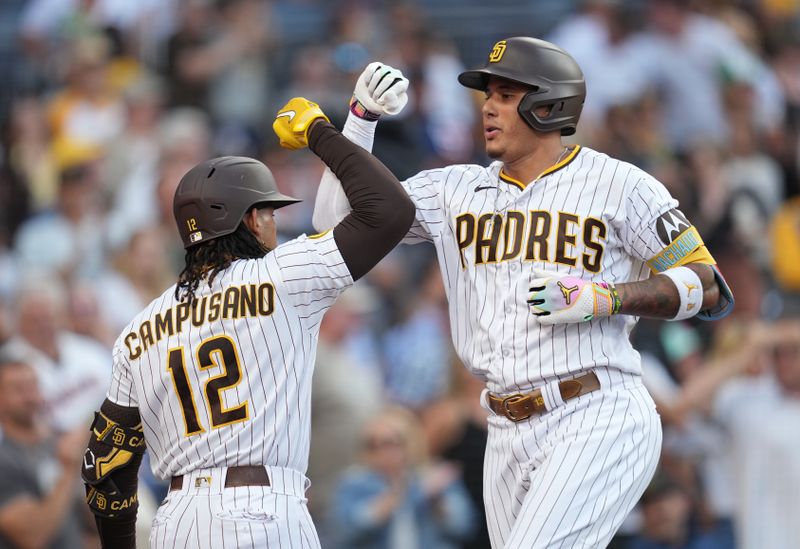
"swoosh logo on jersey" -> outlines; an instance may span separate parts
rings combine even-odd
[[[474,192],[477,192],[483,190],[489,190],[494,189],[497,187],[489,186],[480,186],[480,185],[475,187]]]
[[[287,110],[276,115],[276,118],[286,117],[288,118],[288,122],[291,123],[296,114],[296,111],[292,110]]]

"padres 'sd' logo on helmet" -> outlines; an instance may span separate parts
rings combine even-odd
[[[501,40],[495,44],[492,50],[489,55],[489,62],[497,62],[501,60],[506,50],[506,40]]]

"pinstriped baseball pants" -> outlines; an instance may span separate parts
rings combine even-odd
[[[660,420],[652,400],[638,377],[626,375],[614,385],[550,407],[548,412],[517,424],[501,416],[489,415],[489,432],[484,469],[484,494],[490,538],[494,549],[601,548],[607,545],[652,478],[660,455],[662,436]]]
[[[154,517],[149,540],[151,549],[184,548],[212,549],[257,548],[294,548],[320,549],[320,543],[306,505],[305,492],[306,480],[304,475],[287,469],[267,467],[272,486],[250,486],[223,488],[224,468],[205,469],[194,471],[184,476],[183,488],[169,492]]]

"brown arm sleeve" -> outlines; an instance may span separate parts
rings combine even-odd
[[[330,123],[318,120],[309,131],[309,148],[328,165],[340,181],[353,211],[333,229],[334,238],[354,280],[360,278],[379,262],[407,233],[414,219],[415,207],[395,176],[374,156],[345,137]]]

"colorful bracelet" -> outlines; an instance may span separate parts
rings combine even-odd
[[[375,113],[369,110],[353,95],[350,101],[350,110],[353,114],[359,118],[370,121],[375,121],[379,119],[381,115],[380,113]]]
[[[608,283],[608,288],[611,294],[613,300],[613,304],[611,313],[612,315],[617,314],[620,312],[622,305],[622,301],[616,288],[613,283]]]

